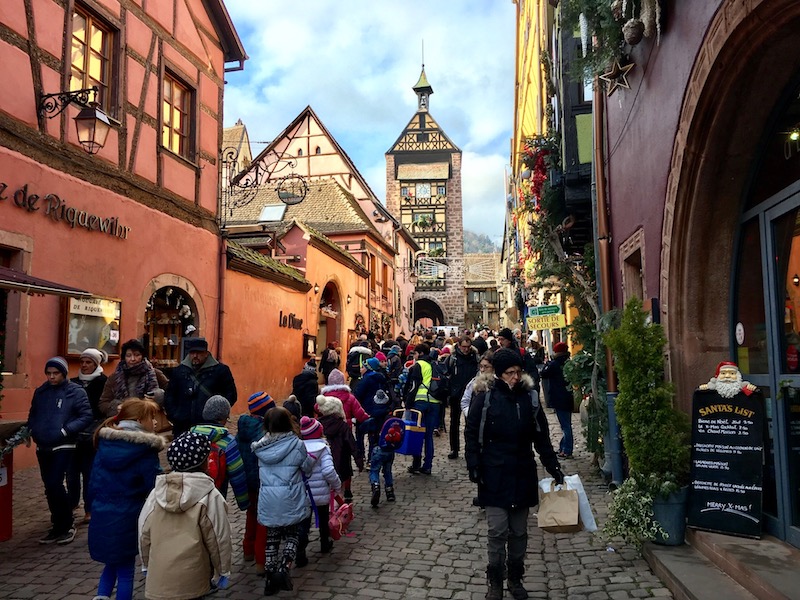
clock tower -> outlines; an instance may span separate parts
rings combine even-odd
[[[389,212],[406,227],[422,249],[418,257],[404,257],[401,265],[414,268],[418,277],[413,304],[414,320],[430,318],[434,325],[455,325],[464,328],[466,308],[461,177],[461,151],[448,137],[429,112],[429,103],[433,90],[427,79],[423,64],[419,79],[413,88],[418,97],[417,111],[386,154],[386,204]]]

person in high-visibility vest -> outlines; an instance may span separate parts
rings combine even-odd
[[[434,429],[438,427],[441,402],[428,394],[432,375],[432,369],[429,345],[422,343],[415,347],[419,357],[409,371],[408,390],[405,400],[406,408],[418,410],[422,413],[422,420],[425,427],[424,448],[424,461],[422,456],[416,455],[412,457],[412,464],[408,469],[409,473],[430,475],[434,453],[433,435]]]

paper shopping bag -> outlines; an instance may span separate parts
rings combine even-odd
[[[570,533],[580,531],[582,527],[579,512],[579,500],[577,491],[555,486],[551,484],[549,491],[540,489],[538,515],[538,524],[543,530],[552,533]]]

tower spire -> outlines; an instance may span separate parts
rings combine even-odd
[[[426,77],[424,63],[424,44],[423,47],[423,60],[421,72],[418,82],[412,87],[418,96],[418,111],[428,111],[429,100],[429,96],[433,94],[433,90]]]

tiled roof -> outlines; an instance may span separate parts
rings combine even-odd
[[[342,248],[332,240],[316,229],[310,226],[306,223],[299,222],[296,224],[305,231],[312,237],[323,243],[351,262],[358,266],[362,270],[366,269],[359,261],[348,252]]]
[[[227,246],[227,251],[230,255],[257,267],[263,268],[270,272],[288,277],[295,280],[300,283],[308,283],[302,273],[296,269],[272,258],[256,251],[245,247],[234,241],[228,239]]]
[[[323,233],[329,233],[341,231],[362,231],[371,233],[381,239],[380,234],[353,196],[347,192],[332,178],[308,181],[309,189],[306,197],[302,203],[287,206],[282,222],[299,221]],[[233,210],[233,214],[228,221],[229,225],[253,224],[258,222],[258,218],[264,206],[280,204],[273,186],[265,186],[257,191],[253,201],[242,207]]]

